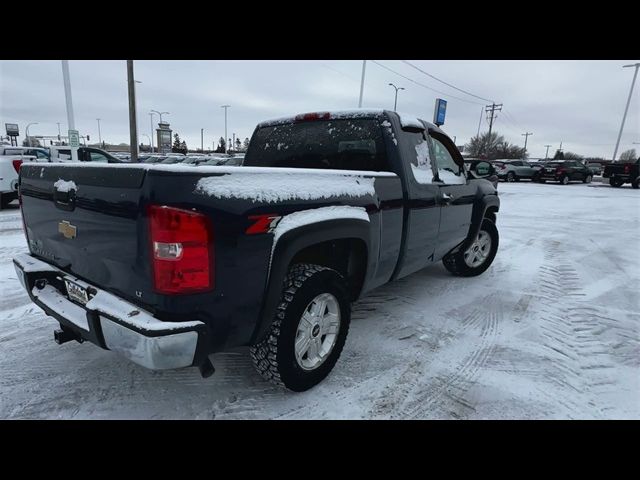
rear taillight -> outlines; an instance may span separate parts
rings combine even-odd
[[[147,208],[150,225],[150,241],[151,245],[154,281],[154,287],[157,292],[167,294],[194,293],[214,289],[214,266],[213,231],[208,217],[200,213],[166,206],[152,205]]]
[[[630,170],[630,165],[624,165],[624,172],[625,174],[629,174]]]
[[[559,167],[557,167],[556,172],[556,174],[561,174],[566,172],[566,169]]]
[[[20,168],[22,163],[23,163],[23,160],[19,159],[16,159],[12,161],[13,166],[17,174],[18,173],[19,173]]]
[[[300,114],[295,117],[295,121],[304,121],[325,120],[330,120],[331,116],[330,112],[314,112],[312,113]]]

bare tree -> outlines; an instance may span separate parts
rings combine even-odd
[[[621,153],[619,157],[620,161],[633,161],[638,159],[637,154],[635,149],[630,149]]]
[[[482,158],[491,160],[496,159],[517,159],[526,158],[526,153],[524,148],[511,144],[505,140],[503,136],[495,132],[487,133],[472,137],[468,144],[465,144],[464,149],[471,157],[478,158]]]

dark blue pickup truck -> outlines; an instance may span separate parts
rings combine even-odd
[[[239,346],[249,346],[254,365],[265,378],[295,391],[304,391],[321,381],[333,368],[343,348],[349,327],[351,302],[375,288],[442,260],[448,271],[461,276],[476,276],[490,267],[499,246],[496,218],[500,203],[495,188],[487,179],[467,177],[462,157],[453,142],[439,128],[427,122],[388,111],[362,110],[312,113],[260,123],[254,132],[242,167],[139,164],[23,164],[20,174],[20,200],[29,252],[13,259],[19,278],[34,302],[61,324],[54,337],[58,343],[87,340],[153,370],[197,366],[205,377],[214,372],[208,354]]]

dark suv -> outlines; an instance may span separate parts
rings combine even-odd
[[[593,175],[590,169],[578,161],[571,160],[555,161],[545,163],[541,169],[539,169],[533,180],[544,184],[547,181],[556,181],[564,185],[572,181],[581,181],[584,183],[590,183],[592,179]]]

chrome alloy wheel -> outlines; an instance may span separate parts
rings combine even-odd
[[[340,326],[340,308],[337,298],[329,293],[324,293],[315,297],[307,306],[299,322],[296,334],[294,350],[298,365],[305,370],[313,370],[319,367],[329,356],[336,342]]]
[[[464,260],[466,265],[472,268],[476,268],[483,264],[488,257],[491,250],[492,241],[490,235],[482,229],[473,243],[464,253]]]

